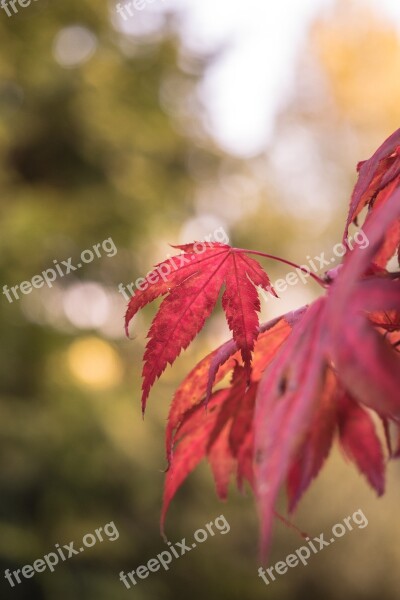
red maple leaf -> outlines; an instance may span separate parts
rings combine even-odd
[[[358,182],[353,192],[343,238],[345,240],[348,236],[350,224],[356,221],[363,208],[366,206],[371,210],[375,205],[380,203],[386,199],[394,188],[398,186],[400,174],[400,129],[398,129],[383,143],[369,160],[360,162],[357,167],[359,174]],[[394,187],[388,187],[394,184]]]
[[[147,398],[152,386],[168,365],[173,363],[183,349],[187,347],[201,329],[214,308],[222,287],[226,288],[222,296],[222,305],[225,312],[228,324],[247,370],[249,372],[254,344],[258,334],[260,302],[257,291],[257,286],[274,294],[269,278],[258,262],[248,256],[245,252],[224,244],[199,242],[182,246],[174,246],[184,251],[181,256],[172,258],[158,265],[148,276],[148,281],[159,279],[143,291],[139,291],[130,301],[126,314],[125,321],[127,329],[131,320],[138,310],[159,296],[167,294],[150,328],[144,359],[142,407],[144,411]],[[203,248],[201,252],[195,250],[199,246]],[[165,273],[164,277],[160,279],[160,273]]]
[[[143,407],[153,382],[193,339],[214,307],[221,288],[226,287],[221,301],[234,337],[202,360],[186,378],[176,392],[170,409],[166,435],[167,469],[162,514],[162,527],[170,501],[184,480],[204,457],[210,462],[219,497],[226,498],[231,477],[235,473],[239,489],[246,480],[253,490],[258,504],[261,523],[261,554],[265,559],[270,540],[277,497],[283,486],[287,489],[289,512],[293,511],[301,497],[321,469],[336,438],[347,459],[351,460],[379,495],[383,494],[386,457],[370,413],[374,411],[382,421],[388,457],[400,457],[400,272],[388,271],[388,262],[400,249],[400,133],[399,129],[378,150],[373,157],[359,166],[359,179],[353,193],[344,235],[347,241],[350,225],[367,205],[369,209],[362,229],[369,246],[348,247],[342,265],[326,273],[323,279],[315,278],[327,289],[323,296],[310,305],[259,326],[257,314],[260,308],[256,286],[272,291],[268,278],[258,263],[248,256],[252,251],[235,249],[223,244],[209,244],[202,255],[195,254],[195,245],[183,246],[183,265],[173,270],[171,260],[160,264],[151,274],[152,280],[160,268],[168,272],[165,278],[131,299],[126,316],[126,326],[138,309],[159,296],[167,294],[151,327],[145,355],[143,394]],[[214,392],[212,387],[221,382],[231,372],[231,384]],[[254,251],[258,255],[274,258],[269,255]]]

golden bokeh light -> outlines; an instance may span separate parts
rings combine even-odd
[[[78,382],[88,387],[100,390],[110,388],[120,384],[122,377],[122,366],[118,354],[110,344],[98,338],[92,336],[79,339],[71,344],[68,350],[67,357],[68,365],[71,373]]]

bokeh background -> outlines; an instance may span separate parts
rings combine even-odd
[[[76,264],[82,251],[111,237],[119,251],[114,257],[103,256],[48,288],[36,289],[12,304],[1,293],[0,408],[0,595],[2,599],[56,600],[95,600],[203,598],[313,598],[396,599],[400,588],[399,517],[400,465],[389,465],[386,496],[378,500],[355,470],[336,449],[299,508],[294,522],[316,536],[361,508],[369,521],[368,527],[350,533],[312,559],[309,566],[294,569],[267,588],[257,575],[258,523],[252,497],[232,489],[227,504],[218,502],[206,463],[184,484],[170,510],[166,533],[177,542],[222,513],[230,523],[230,534],[216,536],[175,562],[168,572],[156,572],[129,591],[119,582],[119,572],[133,570],[166,548],[158,529],[165,462],[163,436],[169,403],[180,380],[203,355],[230,336],[218,309],[197,340],[154,387],[144,422],[140,412],[140,372],[146,332],[156,309],[153,305],[134,320],[131,340],[124,339],[123,318],[126,302],[116,287],[135,281],[170,252],[169,244],[196,240],[223,226],[233,244],[281,255],[300,263],[340,242],[357,161],[367,158],[400,123],[400,6],[397,0],[246,0],[152,0],[125,20],[113,3],[98,0],[36,1],[9,17],[0,9],[0,287],[18,284],[71,256]],[[99,544],[74,558],[11,588],[3,576],[4,569],[17,569],[66,544],[112,521],[119,527],[119,540]],[[304,304],[320,293],[314,284],[292,288],[278,301],[263,302],[263,320]],[[276,523],[271,560],[277,562],[303,543],[295,532]],[[285,267],[266,263],[272,279],[286,275]]]

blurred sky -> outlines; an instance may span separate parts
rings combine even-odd
[[[208,71],[202,84],[200,92],[209,113],[209,130],[220,145],[227,151],[240,156],[250,156],[262,151],[272,135],[275,116],[290,91],[301,45],[305,41],[308,27],[315,17],[333,6],[334,0],[245,0],[148,0],[149,4],[126,23],[120,23],[124,28],[133,33],[150,24],[146,20],[150,15],[177,6],[182,12],[182,35],[184,43],[191,51],[202,53],[223,47],[223,51]],[[400,32],[400,0],[362,0],[361,5],[369,5],[396,23]]]

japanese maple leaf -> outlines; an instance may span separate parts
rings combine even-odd
[[[264,374],[258,387],[254,422],[255,438],[254,457],[255,463],[256,497],[260,508],[261,528],[261,555],[265,555],[271,535],[273,512],[278,494],[288,475],[292,463],[301,445],[309,433],[324,389],[327,366],[326,353],[326,341],[324,335],[324,317],[326,310],[326,299],[320,299],[310,307],[306,313],[294,327],[286,343],[281,346],[275,358],[269,365]]]
[[[301,495],[318,472],[329,451],[336,420],[331,404],[338,405],[339,393],[375,411],[386,419],[400,423],[400,356],[389,339],[381,334],[370,320],[369,314],[384,313],[400,308],[400,280],[398,276],[390,277],[367,275],[369,267],[384,242],[387,230],[400,215],[400,188],[382,205],[374,211],[364,229],[370,244],[364,249],[359,247],[348,253],[326,296],[313,303],[293,328],[292,332],[264,373],[258,388],[254,423],[255,437],[254,449],[256,494],[261,516],[261,554],[265,557],[271,535],[274,508],[280,489],[288,478],[290,508],[293,509]],[[374,483],[379,494],[383,489],[383,475],[379,470],[379,450],[372,451],[375,441],[370,434],[370,452],[377,460],[365,460],[362,464],[360,452],[354,455],[368,480]],[[348,434],[346,450],[351,447]],[[336,377],[332,381],[331,369]],[[357,414],[363,414],[361,407]]]
[[[372,208],[381,194],[380,200],[384,199],[400,184],[400,129],[398,129],[383,143],[369,160],[360,162],[357,168],[359,173],[359,177],[353,192],[350,204],[349,211],[344,233],[343,240],[347,239],[349,231],[349,227],[352,222],[356,222],[357,218],[365,206]]]
[[[204,358],[189,374],[178,388],[172,401],[169,413],[166,434],[166,447],[168,462],[171,461],[174,434],[190,410],[195,406],[201,405],[206,406],[211,395],[213,386],[221,381],[231,371],[241,356],[234,341],[230,340]],[[262,325],[259,329],[259,334],[255,343],[251,374],[251,382],[258,382],[267,364],[274,356],[278,348],[285,340],[289,334],[293,325],[305,311],[303,308],[297,311],[291,312]]]
[[[214,477],[217,494],[222,501],[227,498],[230,479],[235,473],[240,490],[245,479],[254,486],[253,465],[253,420],[255,397],[257,386],[256,382],[247,383],[246,369],[236,363],[232,375],[231,386],[214,392],[210,399],[206,412],[200,402],[186,410],[177,429],[172,433],[172,440],[175,450],[166,474],[161,521],[161,530],[163,534],[166,514],[172,499],[183,482],[204,457],[208,460]],[[288,526],[299,530],[273,509],[273,514]],[[267,338],[277,338],[279,327],[272,335],[268,333]]]
[[[385,462],[381,443],[376,431],[372,418],[368,412],[346,393],[342,392],[337,399],[337,420],[339,432],[340,444],[347,457],[356,464],[362,474],[364,474],[371,485],[377,491],[378,495],[382,495],[384,491]]]
[[[359,170],[360,174],[351,201],[343,240],[348,238],[348,229],[366,205],[369,211],[362,228],[369,245],[349,248],[341,265],[317,279],[326,293],[310,305],[259,326],[257,313],[260,307],[256,285],[272,291],[267,276],[258,263],[248,256],[250,252],[273,258],[260,252],[240,250],[221,244],[210,245],[198,256],[194,245],[182,246],[179,268],[173,268],[173,259],[160,264],[147,278],[154,283],[129,301],[125,325],[139,309],[159,296],[167,294],[151,327],[144,364],[143,407],[152,383],[190,342],[201,328],[216,302],[220,290],[224,288],[222,303],[234,337],[203,359],[185,379],[175,394],[169,413],[166,437],[167,470],[162,513],[162,526],[171,500],[187,476],[204,457],[209,461],[219,497],[226,498],[230,479],[235,474],[240,490],[245,480],[249,483],[258,503],[261,525],[261,557],[265,559],[270,541],[278,493],[286,487],[290,513],[321,469],[336,438],[344,453],[380,496],[384,490],[386,457],[371,415],[372,410],[381,419],[389,457],[400,457],[400,273],[388,270],[389,261],[400,248],[400,133],[398,129]],[[230,386],[214,391],[214,385],[220,385],[228,373],[232,373]],[[159,269],[164,272],[163,281],[154,282]]]
[[[329,291],[328,313],[331,355],[342,380],[346,385],[353,396],[381,414],[396,419],[400,419],[400,362],[399,355],[388,340],[373,327],[367,315],[379,311],[384,313],[400,309],[400,279],[398,274],[365,276],[369,266],[380,251],[385,241],[387,232],[400,217],[400,188],[398,188],[384,204],[374,211],[364,228],[369,244],[367,248],[358,248],[348,255],[338,276]]]
[[[184,480],[200,461],[207,456],[213,466],[216,485],[218,493],[221,498],[226,497],[230,474],[235,469],[235,454],[238,450],[238,446],[232,448],[229,442],[230,432],[233,423],[242,421],[240,408],[248,395],[252,394],[254,399],[254,390],[246,393],[247,383],[243,367],[236,366],[232,379],[232,386],[216,392],[212,395],[206,413],[202,406],[198,404],[187,410],[178,428],[173,434],[173,443],[176,448],[167,473],[165,486],[161,525],[163,526],[167,509],[172,498]],[[221,460],[216,461],[215,452]],[[247,411],[243,411],[246,419]],[[213,449],[217,444],[217,450]]]
[[[400,184],[400,129],[397,129],[381,146],[369,160],[358,163],[359,177],[351,199],[348,217],[343,237],[345,244],[349,233],[349,227],[352,222],[356,223],[359,215],[364,207],[368,205],[369,213],[366,222],[373,211],[386,202]],[[374,264],[383,267],[393,255],[398,247],[400,235],[400,219],[396,219],[386,233],[385,240],[379,252],[374,258]]]
[[[308,434],[300,447],[288,473],[287,486],[289,505],[289,511],[293,512],[302,495],[319,472],[327,458],[336,435],[340,445],[347,458],[354,463],[380,496],[384,490],[384,478],[385,466],[382,445],[369,412],[354,400],[341,388],[333,371],[329,369],[324,388]]]
[[[184,253],[161,263],[147,276],[148,287],[134,295],[129,303],[125,318],[126,330],[130,321],[139,309],[160,296],[166,295],[150,328],[144,359],[142,407],[144,412],[148,395],[152,386],[168,365],[173,363],[183,349],[187,347],[201,329],[214,308],[221,290],[223,287],[222,304],[236,347],[240,350],[244,365],[249,373],[251,359],[255,341],[258,335],[260,303],[256,287],[258,286],[274,294],[269,278],[258,262],[251,258],[243,251],[224,244],[200,242],[177,247]],[[195,251],[200,245],[203,252]]]

